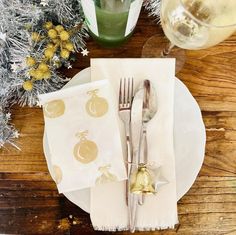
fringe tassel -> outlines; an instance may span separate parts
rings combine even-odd
[[[159,230],[174,229],[176,224],[177,224],[180,222],[178,221],[172,225],[165,226],[167,225],[152,227],[136,227],[136,231],[154,231]],[[117,232],[122,231],[128,231],[129,229],[129,227],[117,227],[119,226],[114,227],[110,227],[102,226],[103,227],[93,226],[94,230],[99,231]]]

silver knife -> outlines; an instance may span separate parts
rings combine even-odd
[[[147,126],[149,122],[155,115],[157,111],[157,103],[156,92],[154,87],[150,81],[151,80],[144,80],[143,85],[144,94],[143,97],[142,116],[142,128],[140,141],[139,146],[140,147],[139,152],[139,157],[138,164],[142,163],[147,164],[148,162],[148,153],[147,134]],[[144,202],[144,195],[142,195],[139,199],[139,203],[141,206]]]
[[[142,85],[141,88],[136,92],[134,97],[133,100],[131,112],[131,130],[132,140],[133,156],[131,168],[131,172],[130,176],[137,168],[139,159],[139,153],[140,149],[139,147],[142,128],[142,114],[143,106],[144,90]],[[130,193],[129,197],[130,203],[129,202],[130,209],[129,207],[130,215],[129,220],[130,228],[130,232],[135,232],[135,228],[137,216],[137,211],[138,203],[140,196],[135,194]]]

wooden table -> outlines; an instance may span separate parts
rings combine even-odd
[[[178,208],[180,224],[176,229],[171,231],[153,232],[153,234],[215,235],[222,234],[236,234],[236,34],[226,41],[210,49],[199,51],[188,51],[186,63],[178,76],[187,86],[198,102],[201,108],[207,132],[207,141],[205,161],[196,181],[190,190],[178,203]],[[89,215],[71,203],[63,196],[58,194],[56,187],[48,172],[43,152],[42,142],[44,123],[41,109],[14,106],[13,111],[13,121],[20,132],[22,136],[16,141],[21,151],[8,147],[1,150],[0,161],[0,234],[96,234],[91,225]],[[90,40],[88,43],[89,57],[83,57],[79,54],[77,61],[70,70],[64,70],[64,74],[71,77],[82,69],[89,66],[89,59],[93,57],[140,57],[142,46],[149,37],[157,33],[162,36],[161,28],[151,19],[147,17],[147,13],[143,12],[139,21],[134,35],[128,43],[119,49],[103,49]],[[109,234],[105,232],[100,234]]]

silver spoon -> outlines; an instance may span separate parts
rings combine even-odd
[[[156,93],[155,89],[150,81],[151,80],[144,80],[143,84],[144,94],[143,101],[142,120],[142,128],[140,141],[139,148],[140,146],[139,153],[139,159],[138,163],[141,164],[139,163],[147,164],[148,162],[148,152],[147,133],[147,128],[148,124],[155,115],[157,111],[157,100]],[[139,203],[141,206],[144,202],[144,196],[143,196],[139,198]],[[143,154],[141,154],[141,147],[143,147]]]

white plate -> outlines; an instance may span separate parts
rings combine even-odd
[[[206,140],[205,127],[202,119],[201,112],[197,103],[185,85],[181,81],[176,78],[175,81],[175,92],[174,99],[175,97],[174,112],[174,144],[176,163],[177,198],[178,201],[190,188],[194,182],[201,167],[203,162],[205,151],[205,144]],[[90,212],[90,189],[86,189],[67,193],[63,193],[68,199],[88,213]],[[64,86],[64,89],[72,86],[90,82],[90,68],[87,68],[76,74],[70,82]],[[43,142],[45,155],[50,173],[52,175],[50,155],[46,134],[45,132]]]

